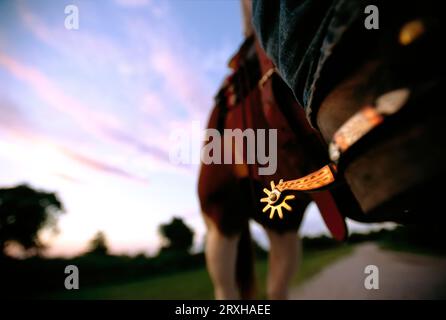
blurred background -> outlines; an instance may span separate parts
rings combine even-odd
[[[198,165],[176,165],[169,161],[171,132],[180,129],[187,130],[197,123],[204,128],[213,103],[213,97],[228,71],[227,62],[243,40],[241,5],[238,0],[191,0],[27,1],[0,0],[0,263],[3,295],[16,297],[53,298],[212,298],[212,287],[204,267],[203,247],[205,228],[201,216],[196,192]],[[392,224],[364,225],[348,221],[350,230],[357,233],[348,244],[338,245],[331,240],[314,204],[308,208],[301,230],[307,255],[299,275],[294,281],[297,285],[339,258],[350,253],[357,242],[378,240],[392,247],[407,247],[409,232]],[[253,223],[251,227],[257,243],[259,281],[261,288],[266,270],[265,250],[269,246],[260,227]],[[81,271],[81,291],[64,290],[64,267],[74,263]],[[66,5],[75,5],[79,11],[79,28],[70,30],[65,27]]]

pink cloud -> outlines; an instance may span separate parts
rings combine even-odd
[[[101,172],[116,175],[128,179],[135,181],[140,182],[147,184],[148,180],[144,178],[135,175],[131,173],[116,166],[107,163],[81,154],[72,150],[70,150],[64,147],[58,147],[62,152],[71,159],[91,169]]]
[[[216,60],[221,61],[221,52],[210,52],[206,54],[194,52],[192,46],[181,38],[181,31],[169,17],[162,23],[163,28],[157,29],[158,26],[149,25],[146,21],[133,17],[128,21],[126,26],[129,38],[135,41],[136,47],[129,51],[118,45],[111,39],[104,35],[95,33],[91,29],[87,32],[69,32],[61,26],[49,26],[36,15],[31,12],[22,2],[18,7],[20,17],[31,32],[44,43],[72,59],[82,60],[86,67],[90,67],[93,60],[95,64],[106,65],[114,68],[124,76],[131,76],[142,71],[148,76],[153,70],[165,81],[165,92],[173,96],[185,106],[190,114],[194,116],[202,114],[204,110],[209,110],[212,104],[213,90],[210,86],[209,81],[204,74]],[[136,0],[116,0],[118,5],[127,6],[145,6],[156,7],[152,1]],[[145,53],[141,56],[135,56],[135,50]],[[201,66],[204,58],[205,65]]]
[[[165,100],[157,94],[153,92],[148,91],[144,93],[140,110],[145,113],[152,116],[155,114],[160,114],[169,110],[169,109],[166,105]]]
[[[200,75],[196,72],[198,67],[194,66],[191,62],[185,64],[183,51],[179,50],[175,51],[170,48],[159,49],[152,54],[151,61],[153,69],[164,79],[165,84],[178,99],[187,107],[189,112],[193,115],[201,115],[204,111],[209,110],[212,103],[212,92],[209,87],[209,83]]]
[[[39,16],[35,14],[22,2],[18,2],[17,7],[18,13],[26,28],[39,40],[56,51],[74,61],[86,67],[90,67],[93,63],[100,66],[116,66],[117,71],[129,71],[122,67],[128,64],[126,60],[131,61],[126,54],[125,49],[116,44],[113,40],[105,35],[96,33],[89,29],[87,33],[79,30],[75,32],[65,29],[63,24],[53,25],[49,25],[42,20]]]
[[[18,106],[9,99],[4,96],[0,96],[0,127],[16,128],[21,127],[26,123],[25,116]]]
[[[23,64],[11,57],[5,54],[0,52],[0,66],[7,70],[13,76],[29,85],[40,98],[47,102],[50,106],[59,111],[68,115],[80,125],[86,129],[97,133],[98,123],[102,126],[115,127],[119,124],[119,120],[115,119],[110,114],[104,114],[94,110],[92,107],[84,105],[72,97],[65,94],[61,88],[60,88],[38,69],[34,67]]]
[[[173,43],[179,43],[174,39],[168,39],[162,34],[151,28],[144,22],[140,23],[133,21],[138,27],[126,29],[132,42],[136,42],[134,48],[122,48],[110,39],[103,35],[96,34],[90,30],[86,32],[69,32],[60,26],[50,27],[38,16],[34,14],[21,2],[18,7],[20,16],[25,24],[35,37],[72,60],[81,57],[85,57],[83,68],[88,69],[95,65],[107,63],[110,67],[115,68],[124,77],[131,77],[135,75],[147,77],[153,77],[154,70],[164,81],[164,89],[156,91],[146,88],[142,93],[136,111],[150,116],[145,125],[150,125],[153,129],[149,136],[154,140],[162,141],[166,138],[161,136],[162,129],[169,130],[165,125],[177,117],[172,107],[166,100],[174,98],[187,108],[189,113],[202,116],[201,108],[210,104],[211,97],[207,95],[206,82],[196,74],[192,67],[184,66],[183,56],[170,47],[166,47],[161,56],[157,55],[158,45],[166,40]],[[51,83],[39,70],[21,64],[9,57],[5,57],[10,70],[17,74],[26,74],[25,80],[33,86],[44,99],[57,109],[66,113],[87,131],[103,138],[109,139],[111,131],[114,136],[130,136],[125,129],[125,125],[111,113],[96,112],[92,106],[87,106],[64,94],[61,89],[55,83]],[[134,146],[143,151],[154,147],[139,140]],[[122,1],[121,4],[137,5],[137,2]],[[151,52],[154,52],[154,59],[150,59]],[[136,127],[132,124],[133,132]],[[158,148],[164,148],[158,144]],[[140,147],[146,145],[145,149]],[[163,160],[155,154],[158,159]]]
[[[211,68],[210,63],[219,60],[219,57],[212,58],[217,52],[206,52],[198,51],[194,45],[184,39],[184,32],[175,24],[175,20],[170,16],[165,18],[161,25],[157,24],[152,25],[143,19],[139,18],[127,19],[124,26],[129,38],[138,43],[136,48],[147,53],[148,59],[148,76],[153,77],[154,74],[161,79],[161,87],[162,94],[170,99],[174,99],[184,107],[188,113],[189,119],[205,118],[207,116],[205,112],[211,109],[213,101],[214,88],[212,83],[208,77],[208,73]],[[204,64],[202,63],[211,59],[209,63]]]
[[[39,97],[48,103],[48,105],[60,112],[69,116],[78,125],[89,133],[110,143],[126,147],[130,147],[143,153],[148,154],[161,161],[168,162],[168,152],[139,140],[135,138],[124,130],[119,119],[110,113],[104,113],[96,111],[90,106],[85,105],[81,103],[74,98],[67,95],[52,81],[36,68],[27,66],[0,52],[0,66],[7,70],[10,74],[28,84]]]
[[[58,84],[50,79],[41,71],[35,67],[24,64],[5,54],[0,55],[0,66],[8,70],[12,75],[28,84],[38,96],[54,109],[69,116],[79,127],[93,136],[106,142],[135,150],[141,154],[146,155],[167,166],[171,166],[168,156],[168,146],[165,142],[169,132],[169,126],[173,121],[186,123],[192,120],[204,120],[213,103],[212,96],[214,92],[206,75],[206,67],[200,65],[201,54],[197,54],[182,38],[175,23],[168,19],[162,25],[161,29],[154,29],[145,22],[139,23],[135,21],[135,28],[130,27],[126,29],[129,39],[135,42],[135,46],[127,51],[105,36],[92,32],[69,32],[61,26],[50,27],[40,17],[34,14],[25,6],[21,4],[19,12],[23,21],[36,38],[70,58],[81,56],[86,58],[86,68],[99,63],[107,63],[128,76],[132,76],[135,70],[143,71],[146,77],[159,76],[162,80],[161,90],[155,91],[145,90],[135,111],[151,116],[146,123],[149,128],[136,132],[134,123],[129,126],[114,114],[97,111],[94,107],[81,102],[74,97],[66,94]],[[171,101],[176,101],[186,108],[187,116],[178,116]],[[144,142],[141,137],[149,138],[151,143]],[[144,54],[135,56],[136,52]]]

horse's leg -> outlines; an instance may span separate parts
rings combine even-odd
[[[293,276],[297,270],[298,265],[301,255],[301,244],[300,239],[296,231],[290,231],[280,234],[267,228],[266,230],[270,241],[269,262],[269,266],[267,284],[267,295],[269,299],[287,299],[288,297],[289,284]]]
[[[225,299],[240,299],[240,295],[236,281],[236,264],[238,243],[240,236],[236,235],[231,237],[223,235],[212,220],[205,214],[204,216],[208,230],[207,232],[205,252],[207,268],[214,286],[215,298],[220,300]]]

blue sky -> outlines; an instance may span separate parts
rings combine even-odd
[[[196,194],[197,166],[175,166],[169,160],[169,136],[172,130],[189,126],[192,121],[198,121],[204,125],[212,106],[213,96],[227,72],[226,62],[242,41],[240,5],[238,0],[175,0],[42,1],[8,1],[0,0],[0,180],[2,188],[24,182],[38,188],[57,192],[66,207],[66,213],[59,220],[59,235],[44,233],[40,235],[49,246],[48,255],[70,255],[82,252],[88,240],[99,230],[106,232],[112,251],[117,253],[156,252],[160,242],[157,227],[174,216],[183,217],[197,232],[196,245],[200,246],[204,233],[204,225],[201,218]],[[303,233],[318,233],[326,230],[313,205],[303,225]],[[74,3],[79,9],[80,30],[66,30],[64,7]],[[254,226],[255,235],[264,240],[259,228]]]

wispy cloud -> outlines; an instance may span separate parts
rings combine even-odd
[[[107,135],[107,136],[111,137],[114,141],[120,142],[126,145],[130,146],[136,150],[142,153],[148,154],[152,156],[158,160],[164,162],[169,162],[169,158],[168,151],[164,148],[160,148],[154,145],[151,145],[133,137],[125,132],[120,130],[114,130],[111,128],[105,130]]]
[[[77,31],[73,32],[66,29],[62,23],[55,25],[50,25],[39,16],[29,9],[25,2],[19,1],[17,5],[19,16],[25,27],[40,41],[64,56],[69,57],[71,61],[76,61],[85,65],[92,64],[93,62],[97,65],[107,65],[122,59],[126,56],[125,52],[121,47],[116,45],[114,41],[106,35],[98,33],[92,30],[85,32],[81,32]]]
[[[169,123],[173,121],[182,121],[201,120],[203,124],[211,107],[213,90],[209,80],[205,74],[214,62],[220,60],[220,54],[215,50],[209,54],[194,52],[182,37],[178,27],[168,18],[161,30],[153,27],[143,20],[131,17],[124,29],[131,41],[128,53],[125,48],[103,35],[92,32],[68,32],[62,28],[50,26],[22,3],[19,7],[19,13],[25,24],[35,37],[57,51],[72,59],[75,51],[74,59],[86,57],[84,68],[106,63],[108,67],[114,68],[125,77],[142,76],[151,79],[154,75],[161,80],[156,89],[146,88],[141,92],[137,110],[150,117],[145,125],[151,125],[154,130],[149,135],[159,141],[165,141],[168,136]],[[111,113],[102,112],[90,105],[86,105],[67,95],[37,68],[25,65],[7,57],[3,57],[10,71],[29,83],[42,98],[60,111],[65,112],[85,130],[93,132],[95,136],[112,133],[114,137],[131,136]],[[160,160],[166,160],[167,149],[163,155],[153,148],[163,149],[161,144],[148,144],[133,137],[132,145],[142,152],[156,151],[152,155]],[[149,1],[123,1],[118,4],[131,6],[142,5],[154,5]],[[176,114],[175,109],[180,109],[185,108],[187,116]],[[200,65],[203,59],[210,62],[205,66]],[[118,139],[122,142],[130,139]],[[178,106],[171,106],[174,101]],[[135,56],[135,52],[142,53]],[[154,132],[158,137],[153,137]],[[170,106],[165,100],[169,100]]]
[[[10,74],[26,83],[40,98],[47,102],[49,106],[60,112],[69,116],[82,129],[100,139],[112,144],[118,144],[122,147],[131,148],[147,155],[151,156],[160,161],[169,162],[168,151],[147,143],[135,138],[124,130],[120,120],[116,118],[111,113],[105,114],[99,111],[95,111],[93,107],[85,105],[76,99],[65,94],[61,88],[38,69],[34,67],[28,66],[4,54],[0,53],[0,68],[6,69]]]
[[[4,94],[0,94],[0,130],[2,126],[3,127],[13,128],[22,127],[26,124],[26,114],[14,103]]]
[[[81,30],[69,31],[63,27],[63,5],[51,3],[37,5],[28,0],[10,4],[12,15],[0,21],[9,25],[0,32],[0,87],[0,96],[6,99],[0,100],[0,163],[5,165],[0,174],[10,183],[24,179],[34,184],[56,189],[61,195],[70,213],[61,221],[62,233],[59,239],[59,252],[70,250],[88,240],[90,233],[85,231],[85,219],[91,222],[91,233],[99,226],[109,234],[114,249],[149,245],[157,246],[156,225],[187,208],[187,212],[182,216],[204,233],[204,224],[197,213],[196,188],[197,167],[175,166],[169,160],[169,135],[174,128],[188,128],[193,120],[204,124],[213,103],[212,97],[225,71],[227,56],[232,50],[220,38],[208,37],[210,41],[202,42],[201,35],[213,33],[203,29],[203,23],[189,19],[196,15],[169,7],[170,2],[150,0],[117,0],[98,4],[94,1],[75,1],[80,6]],[[125,210],[127,217],[126,228],[122,228],[122,214]],[[141,212],[156,213],[141,216]],[[5,17],[7,13],[3,11],[0,16]],[[121,192],[124,184],[127,192]],[[171,201],[173,194],[177,201]],[[206,14],[216,14],[209,10]]]
[[[188,116],[182,117],[182,121],[206,117],[206,112],[212,107],[214,91],[217,85],[210,79],[209,75],[213,62],[220,61],[221,55],[217,50],[209,49],[203,50],[195,48],[193,44],[186,40],[181,27],[175,24],[173,17],[169,16],[163,24],[163,28],[155,27],[143,19],[137,18],[125,20],[124,26],[129,38],[138,42],[138,49],[147,53],[147,60],[149,64],[149,73],[157,76],[160,80],[162,94],[170,98],[174,98],[180,106],[184,108]]]
[[[97,172],[131,180],[135,182],[147,184],[149,181],[147,177],[131,172],[124,168],[119,162],[115,163],[111,160],[104,157],[93,157],[82,153],[74,148],[74,146],[69,147],[55,141],[51,138],[40,134],[26,127],[10,127],[1,125],[0,128],[8,139],[1,144],[0,154],[10,158],[19,158],[23,160],[31,158],[36,169],[46,171],[50,174],[71,182],[81,183],[81,177],[88,177],[91,175],[83,169],[79,170],[78,163],[85,169],[92,170]],[[72,166],[74,162],[77,166]]]
[[[184,56],[181,50],[175,51],[169,48],[164,48],[158,50],[152,54],[151,60],[153,68],[158,74],[162,76],[166,86],[172,90],[172,94],[176,96],[187,108],[190,113],[195,117],[210,109],[212,102],[212,97],[208,82],[196,73],[196,68],[200,67],[184,63]]]
[[[162,88],[162,94],[176,99],[179,103],[189,114],[189,119],[206,118],[202,115],[212,107],[214,87],[206,73],[215,71],[222,72],[226,65],[226,55],[231,49],[226,45],[221,48],[211,48],[206,51],[198,50],[189,42],[184,40],[184,35],[181,29],[175,22],[168,10],[164,12],[165,18],[161,28],[147,21],[139,16],[131,16],[123,20],[123,30],[130,45],[125,47],[117,43],[106,35],[97,33],[91,30],[87,32],[69,32],[61,26],[51,26],[22,3],[18,7],[21,18],[25,24],[35,37],[58,52],[84,65],[85,68],[101,65],[114,69],[123,76],[129,77],[136,76],[142,76],[150,79],[155,75],[161,79]],[[167,6],[165,2],[156,2],[144,0],[116,0],[116,4],[124,7],[157,6]],[[154,93],[149,98],[153,100]],[[147,95],[140,98],[146,99]]]
[[[109,174],[117,175],[118,176],[135,181],[141,182],[147,184],[148,180],[147,179],[130,173],[118,167],[112,165],[108,163],[97,160],[73,151],[63,147],[59,147],[65,155],[81,164],[94,170]]]
[[[14,77],[22,81],[32,89],[36,95],[46,102],[50,106],[58,111],[67,115],[77,122],[78,125],[91,132],[100,133],[99,129],[103,127],[114,127],[119,126],[119,120],[108,114],[104,114],[96,110],[92,107],[83,104],[73,97],[68,96],[61,88],[42,72],[38,68],[24,64],[20,62],[12,57],[0,52],[0,66],[10,73]]]

